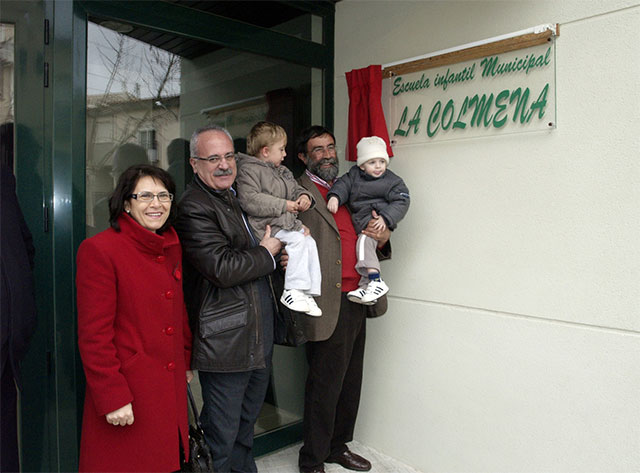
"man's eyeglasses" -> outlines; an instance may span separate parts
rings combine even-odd
[[[219,165],[223,158],[228,162],[234,162],[236,158],[236,153],[228,153],[223,156],[215,155],[203,158],[204,157],[193,156],[192,158],[197,160],[206,161],[213,165]]]
[[[326,152],[326,154],[332,155],[335,153],[336,149],[334,144],[331,144],[325,147],[319,146],[312,149],[311,148],[310,154],[314,155],[315,156],[324,156]]]
[[[169,202],[173,201],[174,195],[170,193],[166,192],[161,192],[157,194],[154,194],[150,192],[142,192],[130,195],[130,198],[132,198],[142,202],[152,202],[156,196],[160,202]]]

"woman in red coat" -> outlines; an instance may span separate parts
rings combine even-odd
[[[188,429],[186,384],[193,376],[189,368],[191,352],[191,334],[183,301],[181,249],[177,234],[171,226],[175,210],[172,203],[175,186],[168,172],[146,164],[129,167],[121,176],[109,203],[111,228],[81,243],[77,258],[78,342],[87,382],[80,453],[80,471],[123,472],[167,472],[180,470],[181,449],[188,456]]]

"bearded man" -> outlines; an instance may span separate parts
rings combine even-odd
[[[300,220],[308,227],[317,243],[322,273],[322,290],[317,302],[323,313],[322,317],[305,317],[306,350],[309,368],[305,389],[304,428],[304,444],[299,453],[299,468],[302,473],[323,473],[325,463],[337,463],[350,470],[367,471],[371,469],[371,462],[347,449],[347,443],[352,441],[361,392],[366,325],[366,318],[379,316],[386,312],[387,304],[386,296],[381,297],[375,305],[367,306],[347,300],[347,292],[357,289],[360,276],[355,270],[357,237],[348,209],[342,205],[336,214],[330,213],[325,205],[320,204],[299,215]],[[326,196],[338,174],[339,168],[334,134],[322,126],[312,126],[302,131],[297,143],[297,154],[307,168],[297,181],[307,189],[317,202],[326,202]],[[389,229],[376,233],[371,225],[362,232],[378,241],[378,258],[383,259],[390,258]]]

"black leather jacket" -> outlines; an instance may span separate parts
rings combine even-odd
[[[265,351],[257,279],[271,274],[274,269],[274,260],[267,249],[254,243],[246,227],[238,202],[231,190],[217,192],[208,188],[196,175],[185,191],[178,205],[178,219],[174,226],[179,235],[183,250],[184,284],[184,294],[193,336],[192,369],[216,372],[246,371],[265,367]]]

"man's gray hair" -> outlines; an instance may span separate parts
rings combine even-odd
[[[190,140],[190,157],[196,157],[197,153],[198,143],[199,137],[202,133],[210,131],[216,131],[224,133],[230,140],[233,144],[233,139],[231,135],[227,129],[221,126],[212,124],[196,129],[193,133]]]

